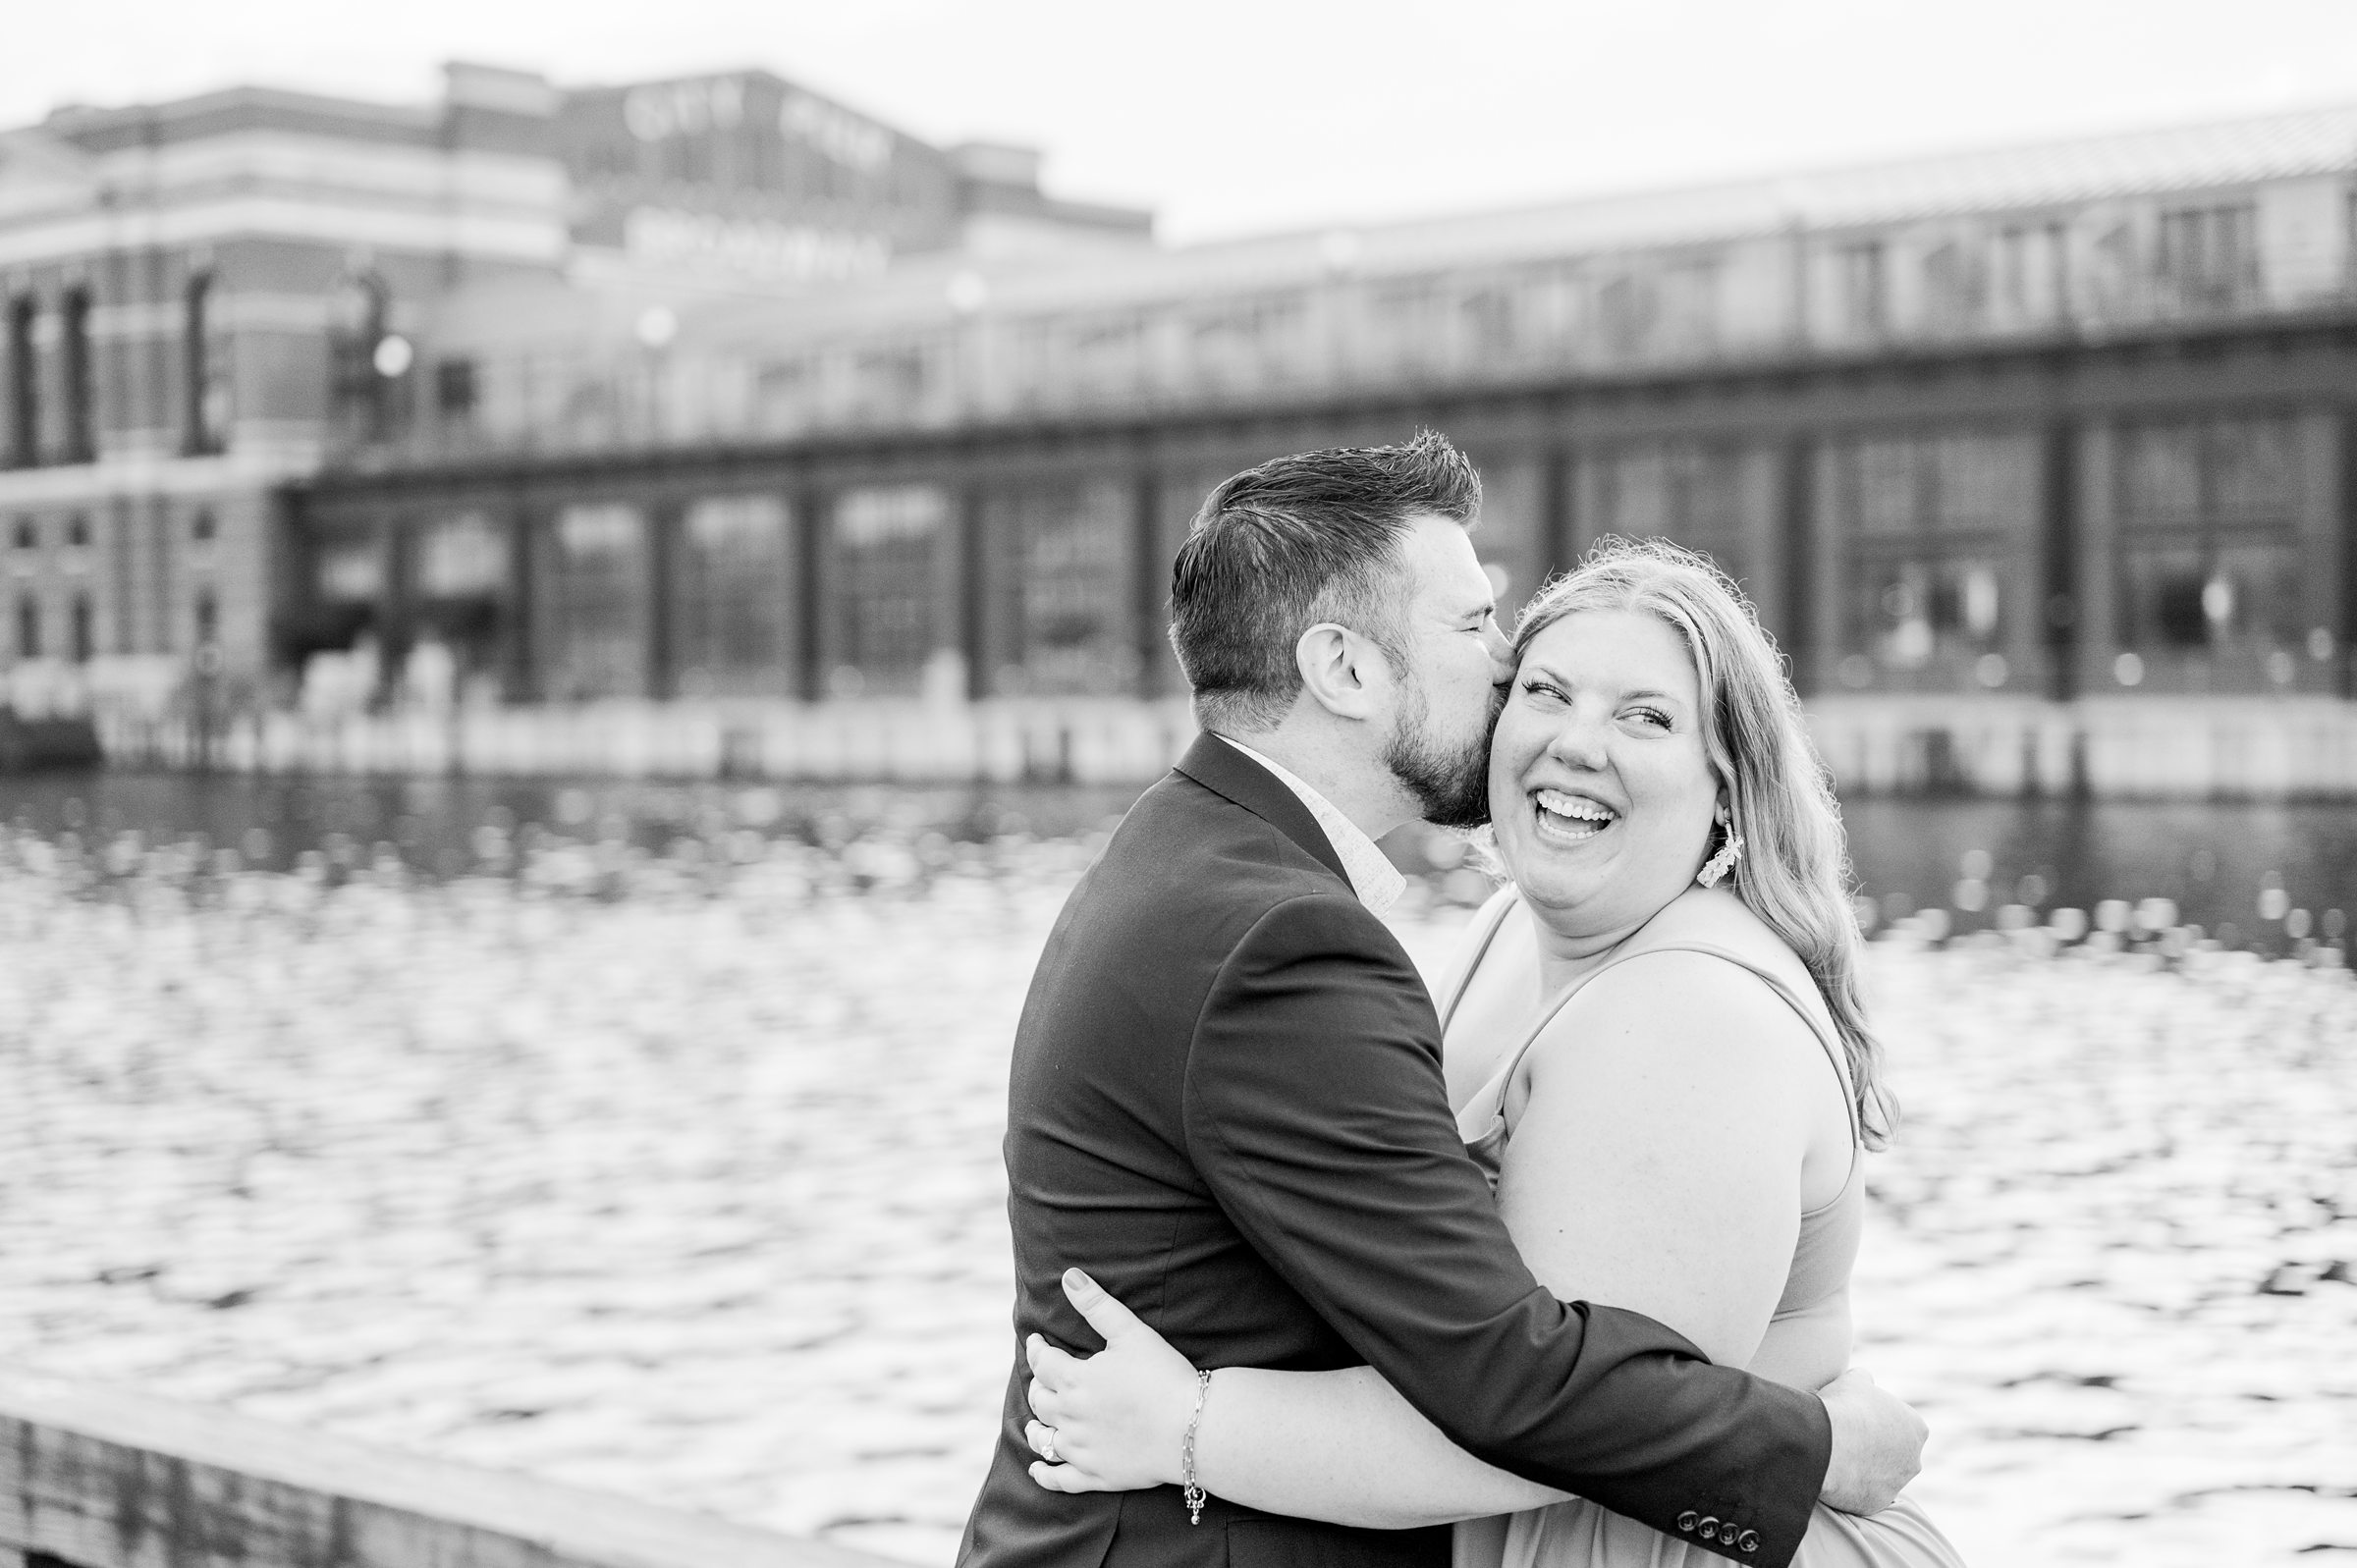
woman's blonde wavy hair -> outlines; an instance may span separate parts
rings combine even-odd
[[[1598,609],[1656,615],[1681,636],[1698,672],[1707,754],[1727,797],[1731,828],[1743,844],[1729,884],[1739,899],[1802,958],[1828,1005],[1842,1044],[1866,1144],[1875,1149],[1888,1145],[1896,1109],[1884,1085],[1881,1047],[1867,1020],[1858,974],[1862,937],[1853,911],[1845,838],[1831,782],[1809,738],[1799,698],[1784,672],[1783,660],[1737,586],[1705,557],[1664,540],[1607,537],[1574,569],[1547,583],[1523,608],[1512,634],[1517,665],[1537,635],[1571,614]]]

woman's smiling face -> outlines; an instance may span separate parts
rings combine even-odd
[[[1636,611],[1591,610],[1572,612],[1536,634],[1522,658],[1493,739],[1489,796],[1500,851],[1524,897],[1563,936],[1615,936],[1643,923],[1690,884],[1707,850],[1721,790],[1705,747],[1698,673],[1681,636],[1660,617]]]

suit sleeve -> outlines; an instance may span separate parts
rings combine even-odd
[[[1421,981],[1389,931],[1352,898],[1318,893],[1280,904],[1258,920],[1225,964],[1198,1019],[1186,1069],[1184,1118],[1192,1158],[1223,1208],[1255,1248],[1373,1366],[1459,1446],[1502,1468],[1577,1494],[1738,1561],[1784,1568],[1804,1533],[1830,1459],[1830,1425],[1819,1398],[1709,1362],[1682,1336],[1634,1312],[1556,1300],[1524,1266],[1448,1111],[1435,1016]],[[1718,1521],[1723,1540],[1703,1541],[1702,1520]]]

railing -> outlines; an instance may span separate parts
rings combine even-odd
[[[211,1410],[0,1368],[0,1568],[884,1568],[880,1559],[843,1548],[520,1476],[451,1464]]]
[[[1663,288],[1660,258],[1598,256],[1461,267],[1435,285],[1432,307],[1405,326],[1386,322],[1375,300],[1390,279],[1303,275],[1226,300],[1210,281],[1184,298],[1141,297],[1097,312],[996,310],[959,318],[944,304],[896,316],[870,331],[818,329],[797,317],[774,328],[733,317],[724,336],[686,336],[660,355],[594,341],[526,352],[467,355],[479,393],[469,415],[419,421],[391,437],[346,449],[335,466],[360,470],[529,454],[601,453],[962,427],[1015,419],[1187,414],[1247,403],[1280,405],[1404,388],[1495,388],[1589,375],[1676,374],[1823,355],[1845,357],[1978,345],[2110,339],[2123,333],[2331,316],[2357,305],[2345,274],[2298,278],[2275,296],[2239,276],[2222,281],[2160,274],[2150,256],[2075,273],[2054,297],[2001,310],[1978,296],[1952,307],[1927,304],[1860,323],[1821,303],[1803,307],[1780,247],[1751,243],[1729,268],[1754,275],[1690,310],[1655,300],[1618,328],[1605,292],[1614,278],[1641,278],[1648,300]],[[1296,307],[1227,333],[1201,331],[1223,308],[1275,298]],[[920,343],[909,373],[881,379],[867,368],[881,351]],[[1127,329],[1120,354],[1096,353],[1084,345],[1112,319]],[[1493,299],[1508,301],[1494,326],[1480,326]]]

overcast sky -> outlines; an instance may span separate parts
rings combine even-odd
[[[1014,138],[1048,150],[1048,186],[1059,193],[1153,205],[1167,240],[1440,212],[1603,190],[2357,100],[2357,0],[1694,0],[1678,3],[1508,0],[1195,0],[1163,6],[1105,0],[405,0],[343,6],[332,0],[3,0],[11,14],[0,65],[0,124],[29,124],[59,102],[127,103],[249,81],[392,99],[430,97],[440,61],[455,57],[539,68],[568,84],[763,66],[933,139]]]

